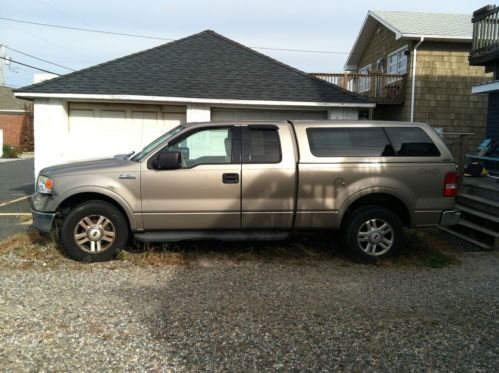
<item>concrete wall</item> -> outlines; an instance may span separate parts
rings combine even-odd
[[[41,169],[48,166],[62,163],[64,160],[64,155],[65,145],[68,139],[68,131],[69,133],[67,103],[60,99],[44,98],[42,99],[36,99],[34,105],[34,131],[35,153],[35,178]]]

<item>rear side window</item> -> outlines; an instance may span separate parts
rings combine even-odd
[[[389,127],[385,129],[394,149],[396,156],[409,157],[437,157],[441,155],[437,147],[426,133],[420,128],[414,127],[410,128],[396,127]]]
[[[311,153],[317,157],[366,157],[393,156],[393,150],[384,132],[383,128],[308,128],[307,132]]]
[[[245,145],[243,148],[243,163],[279,163],[281,160],[281,154],[279,137],[277,128],[268,127],[259,128],[250,126],[242,131]]]

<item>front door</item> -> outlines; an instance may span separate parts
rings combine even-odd
[[[179,151],[182,155],[182,167],[174,170],[158,170],[150,169],[144,161],[141,177],[142,207],[144,230],[240,229],[241,225],[241,165],[240,136],[239,127],[235,126],[222,127],[217,126],[194,129],[169,144],[164,150],[173,151]]]

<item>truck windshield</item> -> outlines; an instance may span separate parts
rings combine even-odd
[[[181,131],[187,126],[184,125],[179,125],[159,137],[146,146],[139,152],[133,156],[130,160],[137,162],[141,161],[147,154],[163,143]]]

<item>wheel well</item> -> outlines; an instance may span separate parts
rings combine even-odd
[[[105,195],[97,193],[86,192],[73,195],[65,199],[58,207],[58,212],[63,216],[67,214],[74,207],[83,202],[90,201],[102,201],[110,203],[121,211],[127,222],[130,228],[130,223],[126,212],[119,203],[118,203],[113,199]]]
[[[361,207],[369,205],[374,205],[383,207],[388,209],[394,213],[400,218],[403,225],[406,226],[411,226],[411,215],[406,205],[398,198],[388,194],[380,193],[374,193],[362,197],[354,201],[347,209],[343,217],[343,222],[347,216],[354,211]]]

